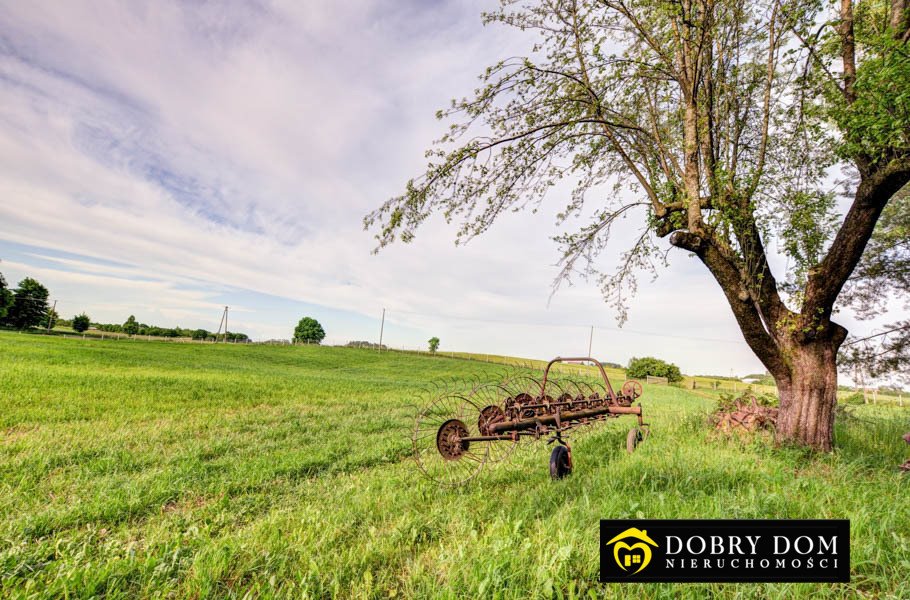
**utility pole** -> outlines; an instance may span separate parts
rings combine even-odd
[[[591,357],[593,338],[594,327],[592,326],[591,325],[589,340],[589,345],[587,357]]]
[[[382,316],[380,334],[378,350],[381,352],[382,346],[383,337],[384,329],[384,319],[386,310],[384,307],[382,310]]]
[[[222,333],[222,326],[224,327],[223,342],[227,343],[227,334],[228,312],[228,306],[225,306],[221,319],[219,323],[219,328],[215,334],[213,343],[217,341],[217,336]]]
[[[50,329],[51,331],[52,324],[53,314],[55,314],[55,310],[57,302],[57,300],[55,299],[51,310],[47,317],[47,332],[49,335]]]

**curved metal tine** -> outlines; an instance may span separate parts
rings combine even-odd
[[[477,419],[480,412],[465,395],[457,393],[448,393],[434,399],[426,409],[417,416],[413,439],[414,456],[420,470],[429,478],[443,485],[457,485],[467,481],[478,474],[488,459],[488,449],[486,445],[470,444],[462,456],[454,460],[448,460],[441,455],[437,446],[437,434],[441,426],[450,419],[458,419],[465,425],[469,436],[478,436]]]
[[[578,389],[580,394],[581,394],[587,402],[590,398],[596,391],[594,387],[585,379],[581,378],[579,378],[572,380]]]
[[[572,395],[572,401],[576,403],[588,402],[589,392],[584,383],[575,378],[569,378],[565,380],[564,388],[565,387],[566,391]]]
[[[591,389],[593,393],[597,394],[598,398],[602,400],[606,398],[609,398],[609,394],[602,380],[598,378],[586,378],[586,383]]]
[[[564,382],[559,377],[559,379],[551,377],[547,380],[544,392],[545,395],[550,397],[552,401],[559,401],[562,396],[568,393],[571,397],[571,393],[566,390]]]
[[[506,399],[510,397],[510,391],[497,384],[488,384],[477,389],[471,398],[473,402],[482,409],[489,406],[495,406],[502,409]],[[513,440],[498,440],[478,443],[488,446],[488,450],[489,462],[493,463],[502,461],[510,455],[518,443],[518,439]]]
[[[509,380],[513,376],[515,371],[514,367],[507,367],[495,373],[495,380],[499,382],[497,383],[501,384]],[[494,377],[490,379],[493,381]]]
[[[514,395],[521,393],[527,394],[534,398],[540,397],[542,381],[533,375],[527,373],[523,373],[518,375],[509,381],[509,389],[514,392]]]
[[[594,378],[584,380],[589,390],[589,398],[593,398],[595,401],[602,402],[609,399],[610,397],[606,388],[601,380]]]

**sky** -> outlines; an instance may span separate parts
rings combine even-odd
[[[509,213],[480,238],[456,247],[454,226],[431,218],[411,245],[396,245],[375,254],[373,234],[362,229],[362,217],[394,194],[425,165],[424,152],[447,128],[434,115],[452,99],[470,93],[486,65],[528,50],[532,37],[481,23],[481,11],[495,8],[492,1],[365,0],[354,2],[82,1],[60,2],[0,0],[0,269],[11,286],[28,275],[46,284],[63,318],[86,311],[95,322],[123,322],[131,313],[148,324],[217,330],[224,305],[229,307],[229,326],[258,340],[290,338],[297,319],[312,315],[324,325],[329,343],[379,339],[381,313],[386,310],[383,342],[394,347],[423,348],[431,335],[441,338],[441,349],[542,358],[591,352],[602,360],[624,363],[633,356],[654,355],[674,362],[689,374],[741,375],[764,371],[742,338],[719,289],[698,261],[675,249],[659,279],[642,278],[625,327],[618,328],[615,311],[603,301],[595,281],[580,281],[551,295],[558,260],[555,215],[565,202],[559,191],[536,213]],[[857,322],[844,312],[839,320],[855,333],[874,330],[875,322]],[[614,256],[642,223],[630,219],[620,230]]]

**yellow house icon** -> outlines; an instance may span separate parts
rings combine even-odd
[[[649,563],[651,559],[651,550],[646,544],[656,547],[659,545],[647,535],[647,530],[640,530],[634,527],[626,530],[614,537],[605,544],[608,546],[614,543],[614,559],[619,567],[624,570],[637,566],[638,568],[633,573],[637,573],[644,569]],[[620,561],[620,549],[626,550],[626,553]],[[639,540],[635,543],[630,545],[626,540],[630,539]],[[637,549],[641,550],[641,555],[631,553]]]

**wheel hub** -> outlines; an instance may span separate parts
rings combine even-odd
[[[468,429],[462,421],[455,419],[451,419],[442,424],[439,429],[437,435],[437,449],[444,459],[449,460],[458,460],[469,449],[469,442],[460,439],[469,436]]]
[[[499,406],[491,405],[484,408],[481,412],[478,421],[478,429],[481,435],[491,435],[490,426],[505,419],[505,413]]]

